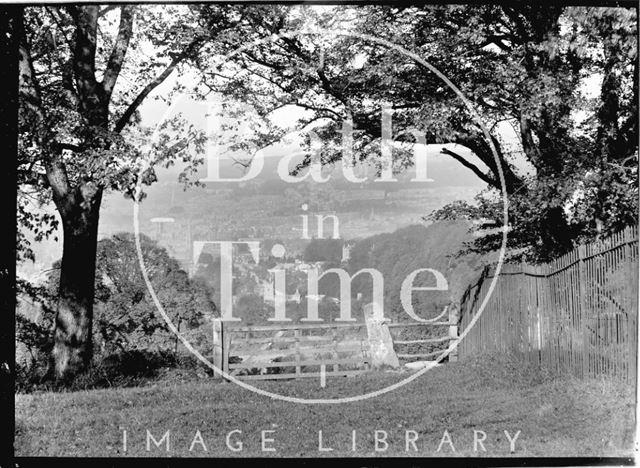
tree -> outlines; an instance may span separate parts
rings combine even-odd
[[[516,249],[514,256],[534,261],[547,261],[565,253],[577,243],[605,236],[637,222],[638,201],[637,91],[636,13],[633,9],[615,8],[566,8],[544,41],[538,44],[526,70],[530,74],[536,73],[541,77],[529,93],[527,111],[521,113],[519,125],[521,149],[534,168],[534,176],[527,179],[525,190],[509,194],[510,210],[509,245]],[[480,226],[495,231],[475,240],[472,250],[482,251],[498,249],[502,236],[494,230],[501,225],[502,203],[486,193],[473,205],[462,203],[448,206],[432,214],[431,219],[453,219],[461,216],[468,219],[484,220]],[[545,89],[551,80],[560,81],[563,68],[558,66],[558,57],[563,57],[575,77],[566,93],[556,96]],[[582,77],[594,78],[600,75],[603,79],[596,97],[586,98],[580,91]]]
[[[100,335],[101,346],[126,350],[141,347],[148,349],[177,349],[178,338],[169,329],[164,320],[157,312],[143,278],[140,274],[134,236],[129,233],[121,233],[98,242],[96,277],[97,307],[98,311],[96,333]],[[198,279],[191,280],[175,259],[169,256],[168,252],[146,236],[141,235],[141,248],[149,278],[165,311],[178,330],[187,330],[195,328],[205,323],[206,319],[214,316],[216,309],[208,287]]]
[[[323,140],[322,162],[327,164],[339,161],[342,156],[341,123],[351,116],[355,133],[354,153],[359,160],[379,160],[380,154],[379,145],[372,145],[381,138],[381,103],[388,102],[393,110],[394,130],[399,142],[412,143],[412,136],[402,134],[413,127],[426,133],[428,143],[460,143],[472,149],[491,170],[488,174],[455,153],[442,150],[476,173],[481,179],[498,187],[497,169],[491,150],[480,129],[454,93],[438,78],[411,59],[388,47],[355,38],[328,38],[319,33],[312,36],[282,37],[236,55],[229,68],[237,73],[225,79],[204,72],[205,85],[228,95],[243,96],[264,116],[288,105],[298,107],[308,112],[300,119],[298,128],[311,127]],[[393,37],[393,43],[422,54],[454,81],[464,84],[469,80],[487,83],[496,82],[496,68],[505,68],[505,58],[494,59],[497,54],[484,50],[479,43],[469,52],[470,23],[477,29],[483,22],[475,8],[429,6],[421,8],[399,8],[384,7],[358,8],[346,7],[323,15],[305,10],[305,15],[287,16],[285,12],[274,16],[254,17],[256,31],[264,30],[272,34],[285,33],[303,25],[302,17],[315,26],[326,30],[339,29],[376,37]],[[516,190],[521,182],[499,150],[510,190]],[[394,168],[400,170],[410,164],[412,153],[405,148],[394,155]],[[501,117],[493,111],[488,117]],[[309,157],[298,168],[309,164]]]
[[[116,190],[134,197],[138,179],[147,184],[156,180],[152,169],[139,174],[140,154],[135,132],[138,111],[142,103],[176,70],[196,57],[205,44],[214,44],[242,20],[242,8],[215,5],[156,7],[121,5],[98,6],[93,5],[25,8],[23,30],[19,48],[19,93],[20,99],[18,176],[22,197],[35,197],[39,203],[53,202],[62,222],[63,244],[55,333],[54,359],[56,375],[61,378],[70,377],[86,368],[92,356],[92,331],[96,248],[100,205],[105,191]],[[196,132],[187,133],[175,147],[167,136],[155,147],[159,162],[187,154],[179,152],[190,146],[202,147],[204,139]],[[18,222],[27,228],[37,226],[37,235],[48,235],[55,231],[56,219],[32,213],[21,202]],[[19,246],[28,257],[28,246],[22,237]],[[153,46],[156,56],[148,57],[144,50]],[[123,73],[130,77],[125,83]]]
[[[128,233],[122,233],[98,241],[95,286],[95,325],[92,330],[92,342],[97,344],[103,356],[136,350],[176,352],[178,339],[169,329],[164,320],[158,313],[139,269],[134,236]],[[150,281],[154,287],[166,313],[179,330],[186,331],[197,328],[216,313],[216,307],[210,296],[210,290],[199,280],[190,280],[175,259],[170,257],[166,250],[146,236],[141,236],[140,243]],[[52,326],[56,315],[56,301],[61,275],[61,261],[56,261],[49,273],[47,283],[36,287],[23,280],[18,282],[22,303],[28,300],[38,304],[40,314],[39,320],[31,320],[21,313],[17,315],[17,341],[25,345],[32,359],[32,365],[46,362],[53,346]]]
[[[471,171],[489,187],[488,195],[493,196],[492,227],[502,226],[501,203],[494,195],[501,187],[498,166],[502,167],[510,206],[510,246],[528,249],[534,259],[543,260],[566,252],[580,238],[607,233],[635,220],[637,173],[637,79],[636,11],[632,8],[615,8],[520,5],[425,6],[419,7],[384,6],[365,8],[342,7],[325,15],[308,11],[308,15],[254,18],[257,27],[277,34],[294,29],[304,21],[327,30],[341,29],[389,40],[425,58],[458,86],[479,113],[490,134],[489,142],[478,122],[455,93],[425,67],[389,47],[351,37],[328,38],[323,35],[285,36],[234,56],[235,74],[224,81],[210,76],[209,85],[220,91],[255,97],[255,106],[264,116],[287,104],[306,110],[298,126],[313,130],[324,139],[322,162],[330,165],[342,159],[341,123],[350,116],[355,130],[354,153],[360,160],[379,161],[381,131],[381,103],[386,102],[392,107],[395,140],[408,146],[394,154],[394,168],[400,170],[411,162],[410,146],[416,138],[406,131],[416,129],[426,135],[426,143],[453,143],[469,148],[482,164],[475,164],[454,146],[443,146],[441,152]],[[604,76],[599,95],[594,99],[583,96],[584,78]],[[486,248],[499,248],[501,235],[494,232],[481,241]],[[514,128],[513,143],[503,138],[505,124]],[[519,169],[518,165],[530,168],[530,175]],[[570,209],[572,198],[580,200]],[[497,163],[491,145],[497,150]]]
[[[303,253],[303,260],[307,262],[325,262],[340,263],[342,256],[343,241],[340,239],[321,239],[313,238],[307,245]]]

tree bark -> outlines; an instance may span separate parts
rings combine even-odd
[[[101,188],[82,196],[82,201],[69,209],[61,209],[64,236],[62,261],[60,273],[59,298],[54,338],[53,358],[56,378],[66,380],[88,368],[91,362],[93,348],[92,331],[95,272],[99,217],[102,194]]]
[[[102,181],[95,181],[83,174],[74,184],[70,182],[62,156],[55,147],[56,152],[50,155],[46,165],[47,177],[52,190],[54,201],[62,219],[63,229],[63,251],[60,274],[58,307],[55,324],[53,358],[53,367],[57,380],[69,380],[89,367],[93,356],[93,305],[95,293],[95,275],[99,214],[103,190]],[[110,96],[120,71],[131,35],[133,19],[129,8],[123,7],[118,37],[105,72],[105,83],[99,83],[95,76],[95,60],[97,45],[97,24],[99,7],[90,5],[81,7],[70,7],[69,11],[76,25],[72,66],[78,95],[79,107],[89,126],[109,130],[108,113]],[[91,141],[90,144],[103,145],[102,141]]]

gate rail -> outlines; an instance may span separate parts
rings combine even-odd
[[[219,319],[214,319],[214,364],[229,375],[245,380],[264,380],[330,376],[352,376],[367,372],[370,366],[369,351],[365,323],[333,324],[293,324],[265,326],[235,326],[226,324]],[[234,363],[234,358],[242,360]]]
[[[456,306],[451,305],[446,307],[440,317],[444,316],[448,312],[448,321],[420,322],[394,323],[386,325],[391,329],[400,329],[422,327],[429,327],[448,326],[448,335],[446,336],[415,339],[393,339],[394,349],[399,346],[444,343],[450,344],[458,339],[458,315]],[[396,352],[397,357],[403,359],[419,359],[436,356],[442,354],[443,350],[424,353],[400,353]],[[448,357],[450,362],[457,362],[457,348],[453,348]]]

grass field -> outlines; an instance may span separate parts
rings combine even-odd
[[[224,457],[247,456],[261,457],[334,456],[632,456],[634,444],[634,393],[630,388],[608,382],[553,378],[535,369],[522,369],[500,356],[468,362],[448,364],[434,369],[400,389],[372,399],[340,405],[303,405],[274,400],[227,383],[198,378],[162,380],[148,387],[98,390],[70,393],[45,393],[16,396],[16,423],[15,450],[17,456],[207,456]],[[302,397],[328,398],[359,394],[387,386],[409,373],[378,372],[356,377],[331,378],[323,389],[315,379],[280,382],[261,382],[259,386],[274,392]],[[169,430],[169,452],[164,443],[146,451],[146,430],[158,441]],[[482,444],[474,452],[474,430],[487,434]],[[319,430],[323,436],[323,447],[333,451],[319,451]],[[127,452],[123,451],[123,428],[127,430]],[[519,430],[512,453],[508,437],[514,438]],[[235,452],[226,446],[227,435],[231,447],[243,449]],[[356,451],[352,450],[353,430],[356,438]],[[483,439],[483,433],[476,432],[477,439]],[[376,452],[376,432],[379,440]]]

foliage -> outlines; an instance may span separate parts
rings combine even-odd
[[[620,8],[566,8],[555,21],[555,25],[539,40],[521,45],[519,54],[527,61],[534,60],[526,69],[532,78],[527,87],[527,112],[520,115],[519,126],[522,150],[535,169],[533,176],[524,179],[525,187],[509,194],[509,245],[513,250],[513,256],[531,261],[547,261],[567,252],[577,243],[608,235],[637,222],[638,203],[637,98],[637,74],[636,15],[633,10]],[[495,228],[502,226],[502,203],[495,192],[488,191],[476,204],[453,204],[431,214],[431,219],[450,219],[460,216],[478,221],[485,228],[493,229],[476,240],[472,249],[483,251],[495,249],[501,244],[501,235]],[[602,76],[599,93],[593,98],[586,98],[582,92],[583,80]],[[560,63],[565,63],[572,71],[573,81],[564,81],[566,69]],[[557,91],[558,84],[569,86],[564,94]]]
[[[351,251],[351,257],[346,270],[352,275],[362,268],[374,268],[381,272],[384,278],[385,316],[395,320],[408,321],[409,317],[404,311],[400,297],[401,286],[406,277],[415,270],[426,268],[435,269],[444,275],[448,283],[448,290],[444,291],[417,292],[412,293],[412,303],[417,316],[427,319],[440,314],[445,306],[459,300],[466,285],[476,274],[481,257],[476,254],[458,255],[460,246],[471,239],[469,232],[469,224],[459,221],[442,221],[428,226],[415,225],[400,229],[392,233],[379,234],[356,242]],[[372,282],[367,274],[360,274],[353,279],[352,293],[355,298],[361,292],[363,305],[371,301]],[[327,275],[327,283],[321,283],[324,293],[334,297],[339,297],[337,279]],[[432,274],[423,272],[416,277],[413,283],[415,287],[436,285]]]
[[[48,372],[51,352],[53,345],[53,330],[55,315],[55,311],[52,306],[55,302],[55,295],[52,294],[48,285],[37,285],[18,277],[16,281],[16,293],[18,298],[15,318],[16,322],[15,334],[16,350],[16,369],[28,369],[32,379],[41,380]],[[25,356],[20,360],[21,355]],[[22,352],[26,350],[26,355]]]
[[[152,302],[146,284],[141,276],[135,248],[135,242],[132,234],[118,234],[99,242],[96,291],[98,292],[98,305],[96,321],[97,328],[104,346],[115,346],[124,350],[141,347],[147,349],[166,349],[175,346],[176,337],[168,328]],[[215,313],[215,305],[210,298],[208,289],[201,281],[189,279],[187,273],[181,269],[177,261],[169,256],[166,250],[145,236],[141,236],[141,247],[147,273],[159,300],[169,317],[178,329],[196,328]]]
[[[192,355],[181,356],[169,351],[152,351],[144,349],[137,349],[128,351],[119,351],[100,357],[88,371],[79,375],[72,381],[63,385],[62,383],[45,379],[31,368],[20,363],[17,367],[15,392],[20,393],[30,393],[36,391],[82,391],[103,388],[139,387],[162,378],[166,378],[167,372],[192,371],[199,367],[204,374],[211,376],[212,372],[208,368],[204,369],[198,366],[199,362]]]
[[[425,67],[395,49],[355,37],[316,34],[280,37],[234,56],[228,68],[238,73],[223,80],[204,70],[206,84],[227,95],[251,96],[264,117],[284,106],[295,106],[305,111],[295,128],[314,131],[323,139],[321,161],[325,164],[337,163],[343,156],[342,121],[351,118],[355,132],[353,144],[354,160],[380,164],[381,106],[386,101],[393,111],[394,169],[398,171],[411,164],[412,128],[425,134],[427,143],[443,144],[442,153],[457,161],[488,184],[487,199],[473,214],[472,219],[491,221],[492,227],[501,227],[502,213],[497,192],[502,189],[500,167],[509,199],[510,244],[529,259],[544,260],[567,252],[577,240],[608,234],[637,220],[637,12],[631,8],[576,7],[524,5],[430,5],[401,7],[373,6],[366,8],[343,6],[325,13],[302,7],[298,16],[283,11],[262,17],[252,17],[257,29],[283,34],[304,25],[331,30],[346,30],[387,40],[423,57],[454,83],[479,115],[479,119],[442,80]],[[490,234],[475,246],[483,252],[500,246],[500,235]],[[455,143],[470,149],[480,162],[475,162],[447,143]],[[438,212],[436,219],[451,219],[460,203]],[[595,83],[601,76],[600,91],[593,97],[585,92],[586,83]],[[311,151],[299,169],[312,164]]]
[[[18,182],[20,198],[33,197],[37,207],[53,203],[61,218],[65,241],[61,266],[54,349],[55,371],[59,378],[71,377],[85,368],[91,361],[95,260],[100,205],[105,191],[117,191],[139,200],[143,198],[142,186],[155,182],[154,165],[172,166],[176,159],[193,162],[179,177],[184,183],[201,162],[195,155],[204,153],[205,133],[179,116],[164,121],[154,139],[148,129],[140,128],[139,106],[173,73],[190,61],[197,64],[198,54],[207,43],[210,47],[223,42],[222,36],[242,20],[244,7],[205,5],[183,6],[139,6],[122,4],[116,6],[82,5],[25,7],[19,41],[19,109]],[[21,229],[36,229],[36,237],[50,235],[55,229],[58,217],[34,215],[22,201],[19,205],[18,222]],[[18,239],[19,258],[34,258],[21,230]],[[172,91],[182,92],[182,84],[178,83]]]
[[[262,296],[251,294],[240,295],[234,307],[233,313],[234,317],[241,318],[242,324],[249,326],[259,324],[268,324],[267,319],[274,316],[273,307],[266,304]]]
[[[98,256],[96,284],[96,309],[93,339],[95,348],[100,351],[93,362],[98,366],[113,366],[103,362],[109,356],[130,356],[135,352],[176,354],[177,338],[168,328],[163,318],[159,316],[140,271],[133,234],[118,234],[98,242]],[[140,236],[141,246],[149,278],[164,309],[172,321],[183,333],[197,330],[212,317],[216,309],[204,284],[197,280],[190,280],[175,259],[171,258],[164,249],[145,236]],[[59,268],[58,261],[49,276],[47,285],[35,286],[23,280],[19,281],[21,297],[35,302],[41,308],[38,319],[28,318],[19,311],[16,315],[16,341],[26,348],[31,359],[21,365],[34,377],[43,378],[48,370],[53,338],[52,334],[55,315],[55,305]]]
[[[343,241],[340,239],[317,239],[313,238],[306,246],[303,255],[303,260],[309,262],[337,262],[339,263],[342,257],[342,253]]]
[[[165,123],[157,139],[150,144],[147,130],[139,127],[139,108],[145,98],[173,72],[195,57],[205,42],[217,37],[239,20],[238,9],[209,6],[139,6],[126,5],[114,7],[27,7],[24,14],[25,35],[21,42],[20,111],[18,174],[21,200],[31,197],[36,204],[52,202],[52,188],[71,190],[93,182],[101,189],[121,191],[130,196],[134,195],[137,182],[149,184],[155,181],[154,164],[171,165],[177,158],[192,159],[195,151],[203,151],[204,135],[178,117]],[[20,203],[19,222],[27,229],[40,229],[49,234],[56,230],[55,216],[38,220],[25,203]],[[54,177],[56,164],[65,172]],[[100,102],[89,102],[92,91]],[[180,128],[180,135],[176,138],[176,128]],[[150,165],[145,169],[145,158]],[[155,53],[149,55],[150,46]]]

